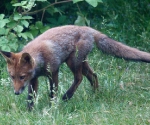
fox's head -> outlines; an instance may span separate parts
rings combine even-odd
[[[17,95],[21,94],[23,91],[25,87],[29,82],[32,79],[33,75],[34,60],[33,59],[30,55],[29,53],[14,53],[10,52],[0,51],[0,52],[5,59],[7,63],[7,69],[10,76],[13,82],[14,89],[14,93]]]

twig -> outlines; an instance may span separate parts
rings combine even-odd
[[[41,23],[43,20],[45,12],[45,9],[44,9],[42,14]]]
[[[63,3],[72,2],[72,0],[63,0],[65,1],[56,2],[49,5],[39,10],[38,10],[31,12],[23,12],[22,15],[32,15],[47,9],[48,8],[54,5]]]

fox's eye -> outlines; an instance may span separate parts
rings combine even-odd
[[[25,74],[24,76],[20,76],[20,80],[23,80],[25,78]]]

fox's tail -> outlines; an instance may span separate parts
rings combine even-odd
[[[141,51],[137,49],[130,47],[121,43],[111,39],[105,35],[100,33],[101,32],[96,32],[94,35],[95,41],[98,48],[104,52],[112,55],[115,56],[126,59],[127,60],[140,61],[150,63],[150,54],[146,52]]]

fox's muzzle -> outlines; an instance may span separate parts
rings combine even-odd
[[[23,85],[22,89],[21,87],[19,91],[14,90],[15,95],[18,95],[22,93],[25,88]]]
[[[16,94],[14,95],[19,95],[21,93],[17,92],[13,92]]]

